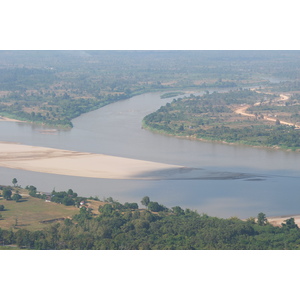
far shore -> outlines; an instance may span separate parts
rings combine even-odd
[[[284,221],[291,218],[294,218],[296,224],[300,227],[300,215],[288,215],[286,216],[275,216],[267,217],[268,222],[273,225],[276,226],[281,226],[282,223],[286,223]]]
[[[0,116],[0,121],[13,122],[26,122],[24,121],[19,120],[6,117]]]
[[[0,167],[55,174],[84,177],[111,179],[161,179],[152,175],[143,176],[152,172],[183,168],[182,166],[176,165],[172,165],[154,162],[126,158],[114,156],[90,153],[73,151],[42,147],[32,146],[15,143],[4,142],[0,142]]]
[[[296,152],[300,152],[299,148],[295,150],[294,149],[282,148],[278,146],[270,146],[256,145],[248,144],[241,142],[227,142],[223,140],[217,140],[201,138],[193,136],[180,135],[172,134],[165,132],[161,130],[154,129],[143,122],[142,127],[143,129],[148,130],[151,132],[157,133],[163,135],[177,138],[203,142],[208,143],[224,144],[227,145],[236,146],[249,147],[261,149],[273,150],[277,151],[278,150],[288,152],[292,152],[290,151]]]

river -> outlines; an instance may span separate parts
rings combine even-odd
[[[83,196],[111,197],[122,202],[136,202],[140,204],[140,200],[147,195],[152,201],[156,201],[169,207],[178,205],[184,208],[190,208],[209,215],[227,218],[233,216],[244,218],[255,216],[260,212],[264,212],[268,216],[300,214],[299,180],[300,176],[300,157],[299,153],[207,142],[178,138],[152,133],[141,128],[141,122],[144,116],[154,111],[173,99],[160,99],[160,93],[149,93],[114,103],[92,112],[83,115],[73,120],[74,127],[70,130],[51,132],[45,132],[43,127],[25,123],[5,122],[0,122],[0,141],[15,142],[30,145],[105,154],[185,166],[187,169],[180,172],[160,174],[162,180],[128,180],[98,179],[47,174],[4,168],[0,168],[1,184],[11,184],[12,178],[16,177],[20,186],[33,185],[39,190],[50,192],[53,188],[57,191],[71,189]]]

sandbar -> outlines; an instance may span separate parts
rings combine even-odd
[[[284,221],[291,218],[294,218],[295,224],[297,224],[300,228],[300,215],[289,215],[287,216],[281,216],[271,217],[267,217],[267,219],[269,223],[275,226],[281,226],[282,223],[286,223]]]
[[[0,167],[10,168],[38,172],[63,175],[84,177],[112,179],[160,179],[154,175],[143,176],[150,173],[153,172],[175,169],[184,168],[181,166],[154,162],[114,156],[99,154],[58,149],[52,148],[33,146],[15,143],[4,142],[0,142]]]

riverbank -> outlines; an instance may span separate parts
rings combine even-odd
[[[165,133],[176,137],[180,136],[202,141],[202,140],[215,141],[237,145],[257,146],[260,147],[296,151],[300,149],[300,139],[297,131],[300,127],[299,125],[291,123],[292,113],[296,113],[299,108],[293,101],[294,109],[289,107],[289,112],[285,112],[287,102],[290,98],[288,95],[282,94],[276,100],[271,99],[269,93],[259,94],[254,90],[237,90],[224,93],[215,93],[198,96],[191,95],[190,97],[182,98],[160,107],[158,110],[145,116],[143,120],[143,127],[149,129],[154,132]],[[259,101],[260,97],[264,97],[266,105],[273,101],[270,109],[265,112],[262,103],[263,100]],[[259,110],[250,113],[246,110],[251,108],[252,109],[256,108]]]
[[[262,145],[256,145],[256,144],[244,141],[234,142],[228,142],[224,140],[222,140],[210,138],[191,136],[183,134],[181,135],[169,133],[161,129],[157,129],[150,126],[143,120],[142,123],[142,128],[151,132],[171,137],[174,137],[179,139],[183,139],[202,142],[210,143],[223,144],[235,146],[240,146],[256,148],[260,149],[279,150],[287,152],[300,152],[300,148],[294,149],[296,148],[280,147],[276,145],[272,146]]]
[[[32,146],[14,143],[0,142],[0,167],[54,174],[105,179],[159,179],[158,177],[152,176],[144,176],[153,172],[181,168],[181,166],[153,162],[126,158],[106,155],[81,152],[42,147]]]
[[[16,119],[14,116],[10,116],[10,115],[7,117],[3,115],[0,115],[0,121],[9,122],[14,122],[21,123],[19,122],[25,123],[32,124],[40,126],[46,126],[49,128],[53,128],[57,130],[70,130],[73,126],[74,125],[70,122],[65,124],[56,124],[52,122],[33,121],[25,118]]]
[[[13,122],[26,122],[24,121],[23,121],[15,119],[2,116],[0,116],[0,121]]]
[[[289,215],[285,216],[281,216],[271,217],[267,217],[268,222],[273,225],[276,226],[281,226],[282,222],[283,224],[285,220],[292,218],[294,218],[296,224],[300,227],[300,215]]]

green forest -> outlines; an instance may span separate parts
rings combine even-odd
[[[295,150],[300,148],[300,131],[294,126],[288,126],[280,123],[279,119],[295,123],[300,121],[299,115],[300,99],[298,94],[293,95],[283,106],[276,106],[271,103],[277,103],[279,96],[274,93],[269,93],[259,92],[249,89],[241,89],[225,92],[208,92],[201,96],[196,96],[192,94],[188,97],[178,98],[162,107],[155,112],[148,115],[143,119],[143,127],[157,132],[179,136],[215,141],[220,141],[228,143],[237,143],[255,146],[276,147]],[[245,113],[253,114],[253,117],[244,117],[234,111],[245,104],[249,106]],[[278,121],[271,123],[266,121],[263,115],[267,116],[271,115],[276,117]]]
[[[260,212],[256,218],[251,217],[246,220],[242,220],[235,217],[227,219],[212,217],[187,208],[183,209],[179,206],[168,208],[155,201],[151,201],[148,196],[143,197],[140,203],[122,203],[110,197],[103,200],[93,199],[98,204],[93,209],[86,205],[91,199],[79,196],[71,188],[67,191],[52,192],[51,201],[57,206],[63,205],[78,207],[77,213],[71,217],[59,219],[54,219],[46,226],[38,230],[29,230],[17,222],[9,228],[0,228],[0,243],[1,249],[12,249],[59,250],[67,249],[74,250],[204,250],[284,250],[300,249],[300,231],[293,218],[287,218],[279,228],[269,223],[264,213]],[[2,187],[2,192],[0,224],[5,219],[4,214],[8,202],[17,200],[19,206],[23,205],[21,199],[12,197],[12,187]],[[31,196],[43,201],[46,197],[39,194],[34,186],[25,187]]]

